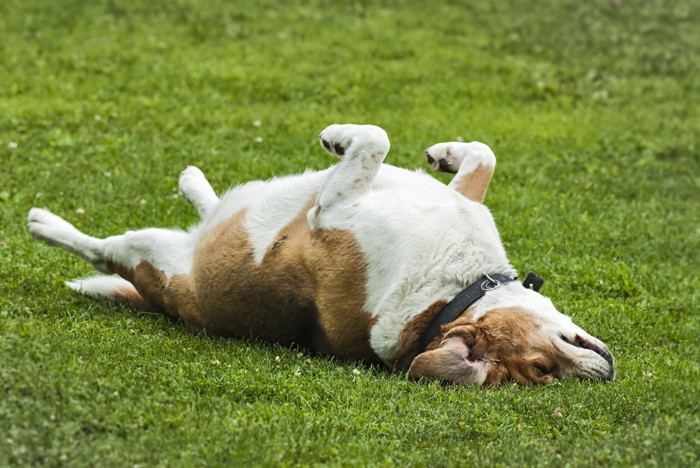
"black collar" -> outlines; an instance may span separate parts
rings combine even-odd
[[[501,274],[490,274],[482,277],[478,280],[468,286],[454,297],[436,316],[427,328],[422,337],[421,344],[421,350],[425,350],[430,343],[439,335],[442,326],[455,320],[461,315],[472,305],[489,291],[496,289],[510,282],[515,281],[514,279]]]

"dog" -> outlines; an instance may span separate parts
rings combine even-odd
[[[218,336],[247,337],[284,345],[296,345],[343,359],[385,364],[413,379],[431,378],[454,384],[494,386],[510,381],[529,386],[570,378],[613,380],[615,360],[605,344],[574,324],[544,296],[515,280],[518,274],[508,260],[490,211],[482,204],[497,161],[489,146],[479,142],[441,142],[425,150],[428,163],[435,171],[456,173],[448,186],[422,171],[410,171],[382,163],[391,147],[385,130],[373,125],[332,124],[319,135],[322,147],[341,161],[325,170],[242,184],[218,197],[201,171],[192,165],[180,174],[179,190],[196,208],[202,222],[187,231],[150,228],[101,239],[84,234],[62,218],[44,209],[31,208],[27,228],[35,238],[70,251],[104,274],[65,283],[79,292],[170,315],[192,330]]]

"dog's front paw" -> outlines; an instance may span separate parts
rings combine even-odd
[[[382,128],[372,125],[337,124],[333,124],[324,129],[319,136],[320,143],[326,151],[341,158],[351,151],[368,151],[372,153],[380,154],[384,155],[388,152],[390,145],[388,137],[386,133]]]
[[[478,142],[449,142],[445,143],[439,143],[430,147],[425,151],[427,162],[434,171],[442,172],[457,173],[462,165],[464,163],[474,167],[483,164],[491,167],[495,166],[495,156],[491,150],[486,144]]]

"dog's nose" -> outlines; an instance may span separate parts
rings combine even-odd
[[[429,164],[433,164],[435,162],[434,158],[430,155],[428,150],[425,150],[426,157]]]

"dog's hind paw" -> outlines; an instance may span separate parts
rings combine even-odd
[[[39,208],[32,208],[29,212],[27,220],[27,227],[30,233],[36,238],[51,244],[60,243],[64,237],[72,235],[78,231],[73,225],[56,215],[47,210]]]

